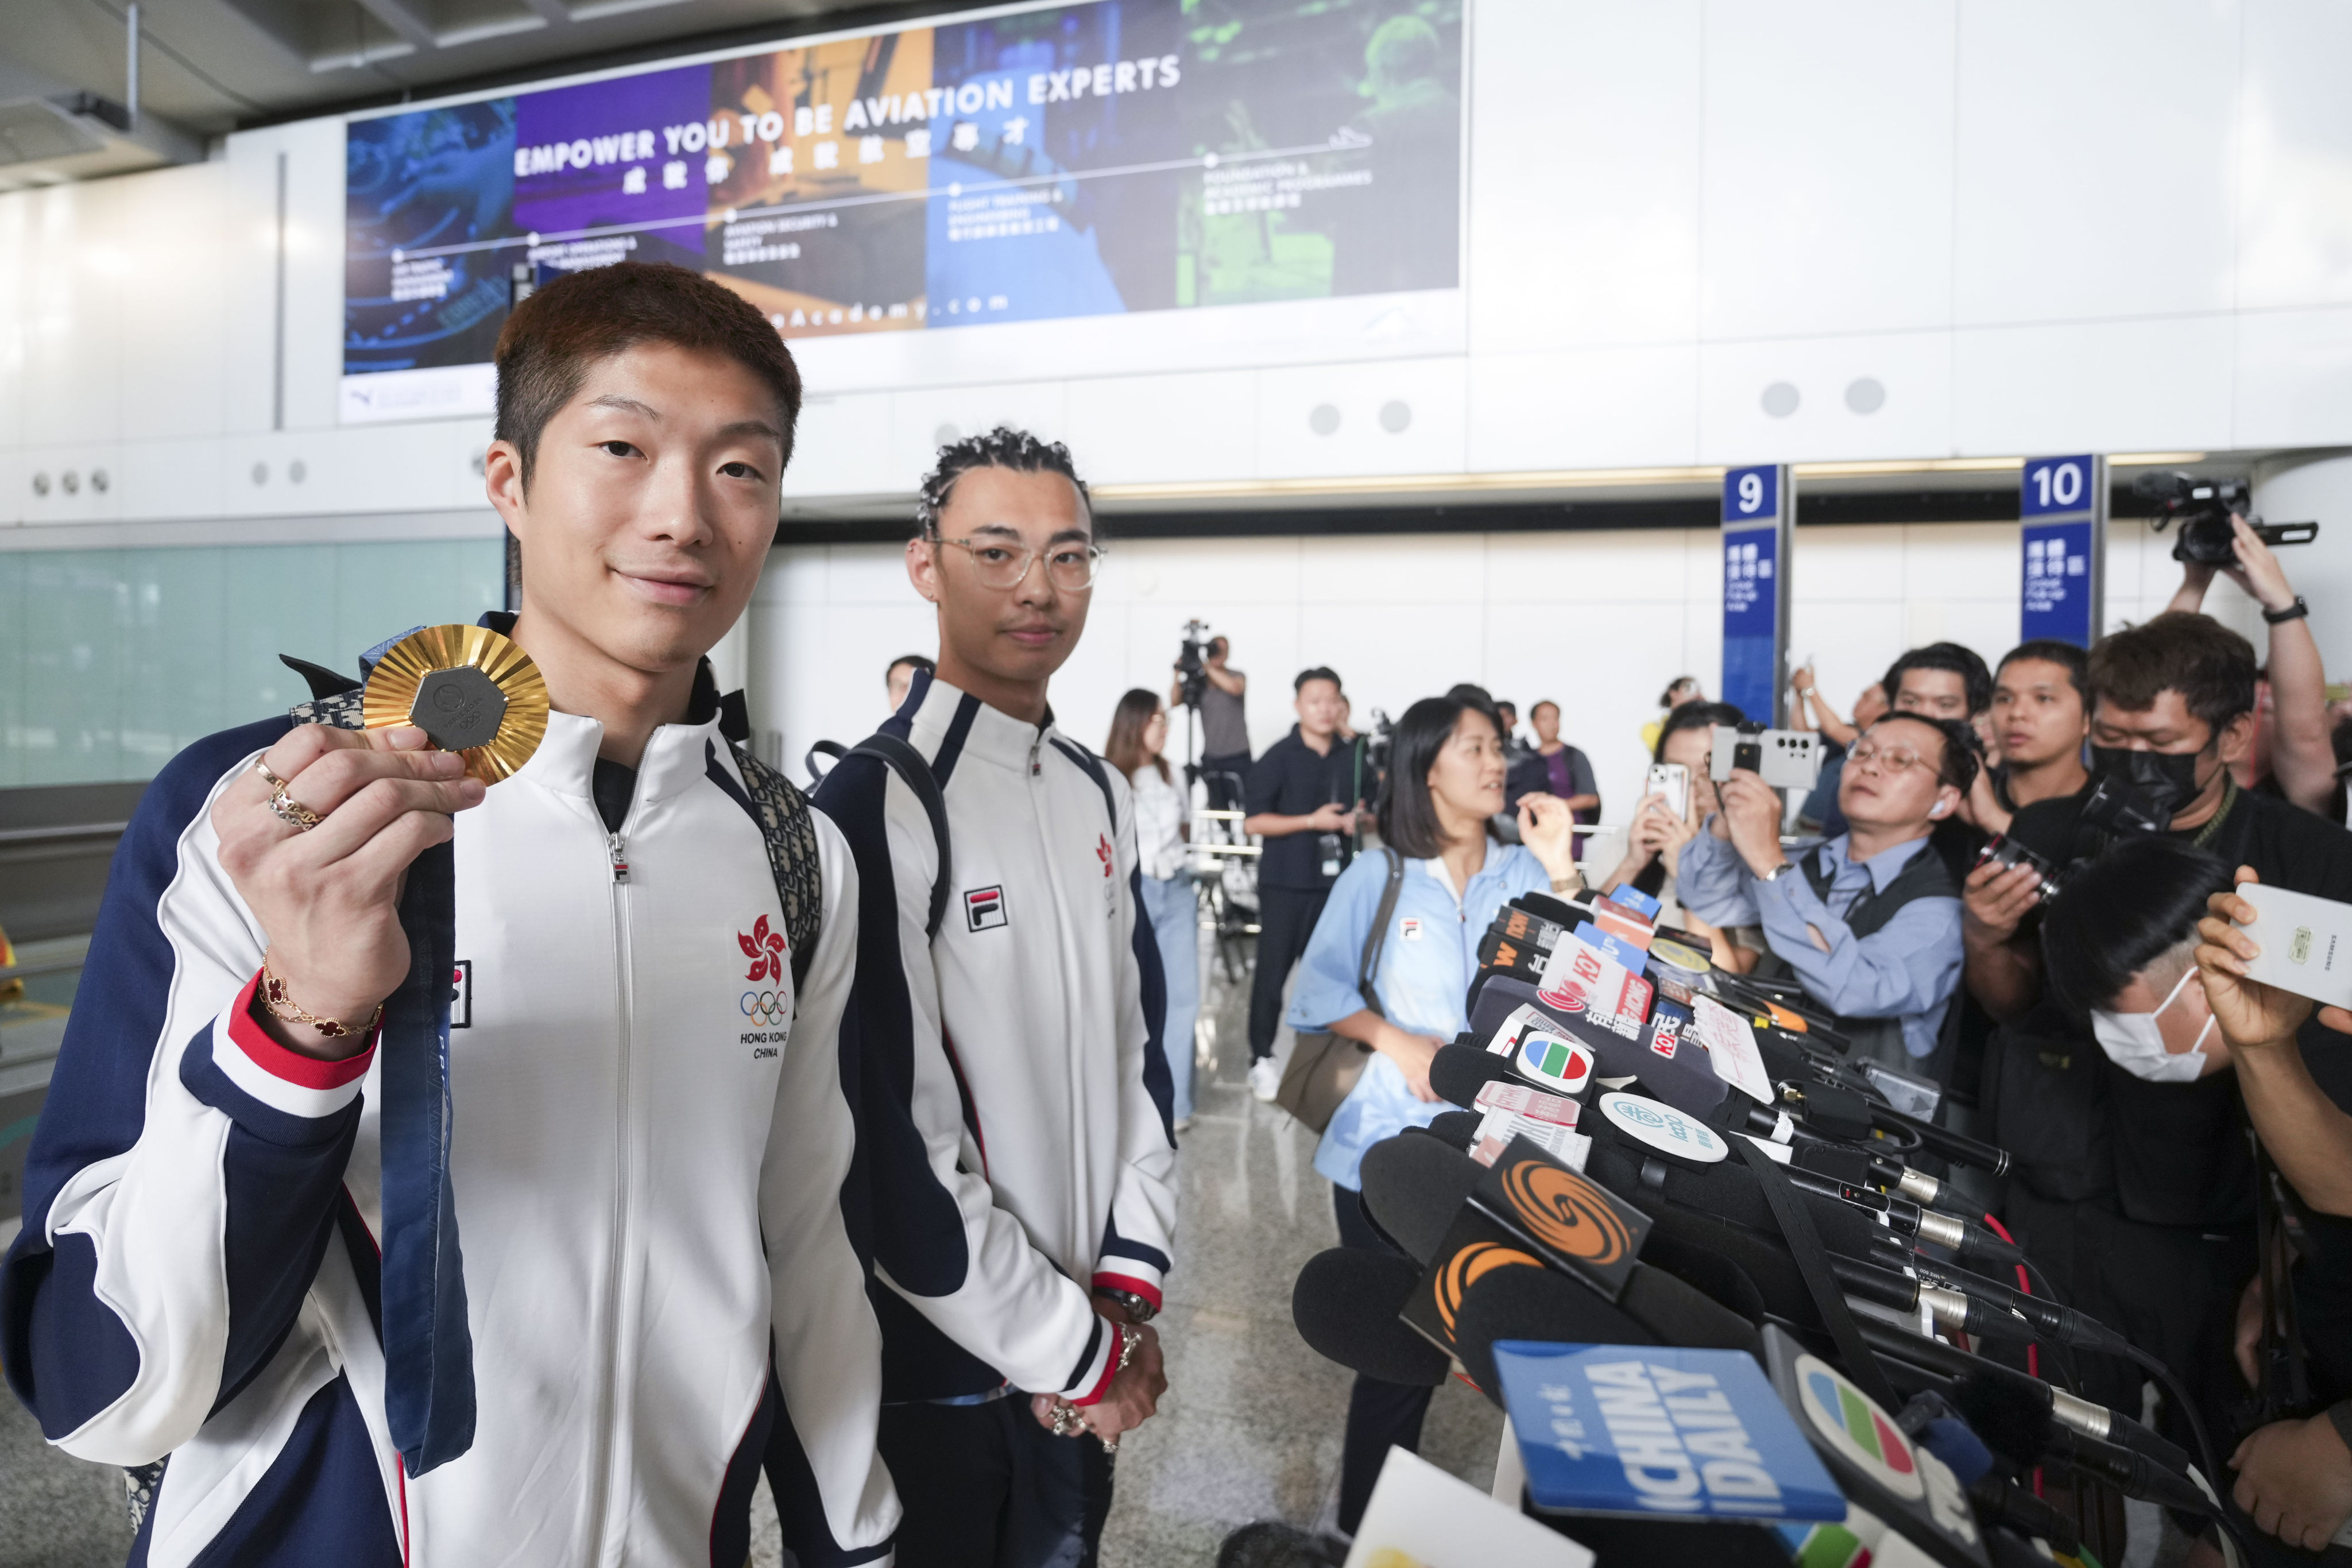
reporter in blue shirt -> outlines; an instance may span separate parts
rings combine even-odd
[[[1484,699],[1449,696],[1417,701],[1393,727],[1388,778],[1376,814],[1381,841],[1405,859],[1402,879],[1373,984],[1382,1012],[1370,1009],[1357,989],[1358,967],[1389,875],[1387,853],[1360,854],[1335,883],[1306,950],[1286,1021],[1297,1031],[1332,1031],[1362,1041],[1374,1051],[1352,1092],[1335,1113],[1314,1159],[1315,1167],[1335,1183],[1335,1212],[1344,1245],[1386,1249],[1361,1213],[1359,1171],[1367,1147],[1448,1109],[1428,1085],[1428,1070],[1438,1048],[1468,1027],[1464,1007],[1481,938],[1505,903],[1525,893],[1579,886],[1567,803],[1550,794],[1528,793],[1517,804],[1522,844],[1506,845],[1490,838],[1489,819],[1501,810],[1507,771],[1499,716]],[[1391,1443],[1415,1449],[1431,1392],[1359,1376],[1351,1398],[1343,1459],[1338,1525],[1352,1535]]]
[[[1966,800],[1977,769],[1959,722],[1902,710],[1881,717],[1853,745],[1841,779],[1838,802],[1851,829],[1790,858],[1781,851],[1780,798],[1754,773],[1738,769],[1718,790],[1722,808],[1682,850],[1676,888],[1685,907],[1717,925],[1762,925],[1769,948],[1813,1000],[1838,1015],[1859,1052],[1913,1072],[1932,1054],[1963,964],[1959,890],[1930,847],[1931,831]]]

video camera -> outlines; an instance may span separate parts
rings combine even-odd
[[[1207,681],[1205,657],[1209,623],[1195,618],[1185,622],[1183,637],[1175,666],[1181,681],[1183,705],[1196,709]]]
[[[2248,485],[2242,478],[2207,479],[2175,471],[2151,471],[2139,474],[2132,482],[2135,496],[2158,503],[2159,512],[2151,528],[2158,531],[2178,523],[2172,559],[2210,566],[2234,565],[2232,515],[2248,515]],[[2310,543],[2316,538],[2317,522],[2268,524],[2251,515],[2248,518],[2257,536],[2272,547]]]

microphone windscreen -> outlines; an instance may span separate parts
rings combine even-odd
[[[1316,1255],[1301,1270],[1293,1292],[1294,1322],[1303,1340],[1318,1354],[1368,1377],[1403,1385],[1433,1387],[1446,1379],[1449,1356],[1404,1323],[1398,1315],[1417,1283],[1420,1271],[1402,1258],[1362,1249],[1338,1248]]]
[[[1443,1113],[1420,1130],[1457,1150],[1466,1152],[1476,1138],[1477,1131],[1483,1121],[1483,1115],[1475,1110],[1456,1110]]]
[[[1616,1304],[1620,1310],[1646,1327],[1661,1343],[1696,1349],[1726,1349],[1755,1352],[1759,1343],[1755,1324],[1665,1269],[1637,1261]]]
[[[1648,1345],[1659,1343],[1655,1335],[1591,1288],[1548,1269],[1514,1267],[1491,1270],[1466,1291],[1455,1320],[1455,1354],[1476,1385],[1499,1406],[1503,1402],[1492,1349],[1496,1341],[1522,1340],[1561,1343]]]
[[[1530,892],[1512,900],[1513,904],[1533,915],[1571,930],[1585,917],[1585,913],[1568,902],[1542,893]]]
[[[1491,1082],[1518,1082],[1505,1056],[1457,1043],[1441,1046],[1432,1061],[1428,1078],[1432,1088],[1451,1103],[1466,1109],[1475,1106],[1477,1092]]]
[[[1371,1145],[1364,1154],[1360,1175],[1362,1203],[1377,1228],[1417,1262],[1426,1264],[1437,1251],[1465,1199],[1486,1173],[1486,1168],[1435,1137],[1400,1134]]]
[[[1997,1375],[1976,1374],[1955,1380],[1948,1394],[1950,1404],[1987,1445],[2019,1464],[2030,1465],[2042,1459],[2049,1445],[2053,1419],[2047,1401],[2033,1390]]]

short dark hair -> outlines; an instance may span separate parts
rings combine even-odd
[[[1745,716],[1735,705],[1719,702],[1686,702],[1672,709],[1662,724],[1653,757],[1654,763],[1663,763],[1664,746],[1670,737],[1685,730],[1704,728],[1709,730],[1717,726],[1737,726],[1745,722]]]
[[[1507,710],[1516,716],[1518,710],[1517,704],[1507,699],[1496,698],[1495,705],[1498,711]]]
[[[1979,762],[1971,743],[1972,730],[1963,722],[1915,712],[1890,710],[1869,727],[1874,729],[1887,723],[1903,722],[1926,726],[1937,731],[1944,742],[1937,771],[1938,784],[1952,786],[1965,797],[1976,779]]]
[[[2082,647],[2056,639],[2032,639],[2019,644],[2000,660],[1996,674],[2017,661],[2036,661],[2055,664],[2064,668],[2087,714],[2091,705],[2091,689],[2088,670],[2089,654]]]
[[[1216,654],[1223,654],[1229,652],[1230,645],[1227,637],[1223,634],[1216,634],[1210,639],[1205,648],[1205,652]]]
[[[938,447],[933,468],[920,483],[917,509],[918,538],[936,536],[940,516],[950,498],[957,482],[964,474],[977,468],[992,467],[1028,473],[1050,472],[1061,475],[1075,486],[1086,509],[1090,528],[1095,526],[1090,492],[1076,470],[1070,453],[1061,442],[1044,442],[1029,433],[1001,424],[983,434],[961,438]]]
[[[1553,699],[1539,699],[1528,710],[1529,718],[1532,719],[1535,713],[1546,707],[1551,707],[1557,715],[1561,712],[1560,706]]]
[[[644,343],[660,343],[734,359],[766,384],[777,402],[783,461],[791,460],[803,387],[795,362],[774,327],[744,298],[698,273],[673,265],[625,262],[565,275],[536,290],[509,314],[496,344],[496,437],[517,448],[526,490],[535,465],[537,446],[548,423],[577,394],[591,365]]]
[[[2207,723],[2215,737],[2236,716],[2254,707],[2256,661],[2252,646],[2243,637],[2204,614],[2189,612],[2168,612],[2142,624],[2111,633],[2094,645],[2087,661],[2093,695],[2129,712],[2148,710],[2166,689],[2179,692],[2190,715]]]
[[[919,653],[909,653],[892,660],[886,667],[886,680],[889,672],[902,665],[908,665],[926,673],[936,674],[936,662],[929,656]]]
[[[1294,694],[1303,692],[1303,686],[1312,681],[1322,680],[1329,681],[1337,688],[1344,691],[1344,686],[1336,672],[1326,666],[1318,665],[1307,668],[1298,673],[1294,682]]]
[[[1905,652],[1889,666],[1880,685],[1891,707],[1895,706],[1900,695],[1903,674],[1915,668],[1955,673],[1962,677],[1969,716],[1974,716],[1986,711],[1990,704],[1992,677],[1983,660],[1972,650],[1952,642],[1938,642]]]
[[[2210,895],[2230,885],[2230,869],[2222,860],[2187,842],[2161,834],[2133,835],[2074,871],[2045,912],[2041,932],[2044,967],[2053,998],[2078,1020],[2092,1009],[2106,1009],[2131,980],[2163,955],[2193,939]]]
[[[1376,810],[1376,824],[1382,842],[1411,859],[1431,859],[1442,853],[1445,846],[1427,780],[1436,758],[1465,711],[1483,714],[1500,738],[1504,729],[1493,704],[1481,694],[1473,697],[1458,685],[1444,696],[1422,699],[1412,704],[1396,722],[1390,734],[1390,760]]]

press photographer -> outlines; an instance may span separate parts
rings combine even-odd
[[[1723,808],[1681,852],[1677,881],[1684,905],[1717,926],[1760,925],[1777,968],[1800,979],[1810,997],[1837,1016],[1858,1052],[1909,1073],[1932,1055],[1961,967],[1959,890],[1927,842],[1932,830],[1957,810],[1976,778],[1977,763],[1958,722],[1901,710],[1885,716],[1855,742],[1841,776],[1839,805],[1850,828],[1790,862],[1780,845],[1781,798],[1752,770],[1738,768],[1718,788]]]

